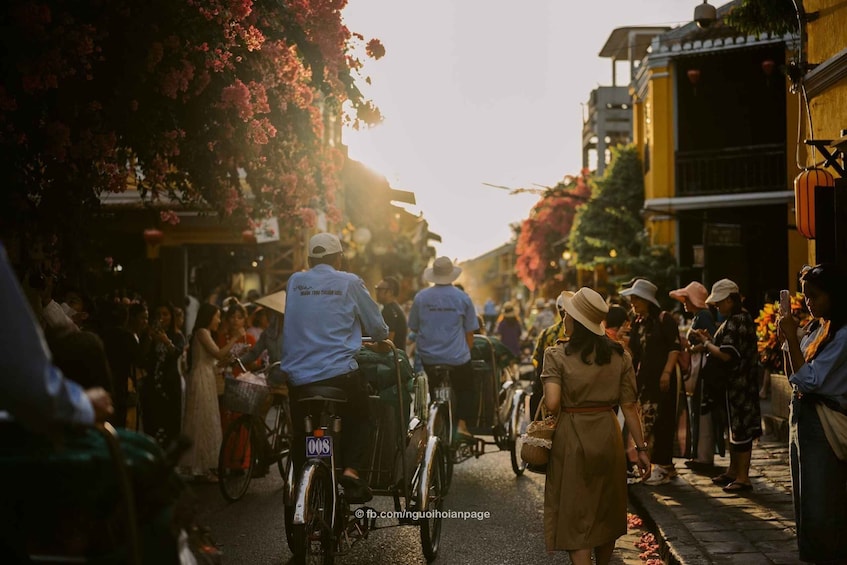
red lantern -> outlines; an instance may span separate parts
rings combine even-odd
[[[776,65],[775,61],[771,59],[767,59],[761,62],[761,67],[765,75],[769,77],[772,75],[775,69]]]
[[[808,239],[815,239],[815,187],[820,186],[830,187],[835,185],[834,177],[828,172],[822,169],[810,168],[801,172],[794,180],[795,200],[795,213],[797,230]]]
[[[250,229],[246,229],[242,231],[242,240],[246,243],[255,243],[256,239],[254,231]]]
[[[687,72],[687,76],[690,83],[694,86],[696,86],[700,80],[701,72],[699,69],[689,69]]]
[[[149,245],[159,245],[162,243],[164,234],[160,229],[153,228],[143,230],[143,235],[145,242]]]

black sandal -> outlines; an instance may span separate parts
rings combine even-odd
[[[735,482],[735,478],[727,475],[726,473],[723,473],[711,479],[714,484],[723,487],[725,487]]]

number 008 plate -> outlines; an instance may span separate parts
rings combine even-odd
[[[306,458],[322,458],[331,457],[333,451],[332,438],[327,436],[323,437],[314,437],[310,436],[306,438]]]

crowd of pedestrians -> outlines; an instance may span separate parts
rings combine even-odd
[[[341,270],[342,245],[332,234],[317,234],[309,243],[310,270],[291,276],[287,289],[243,304],[238,297],[217,296],[149,307],[140,296],[112,296],[99,304],[73,289],[57,290],[48,276],[30,275],[21,285],[58,368],[70,380],[67,385],[55,375],[46,387],[65,396],[68,420],[110,419],[115,425],[140,429],[166,448],[184,434],[193,443],[181,461],[184,472],[197,480],[214,482],[223,426],[231,416],[221,406],[224,370],[238,372],[280,361],[280,369],[268,376],[273,385],[286,385],[294,400],[314,383],[335,385],[347,392],[343,483],[353,502],[367,502],[372,495],[360,476],[368,416],[366,388],[355,358],[364,341],[391,339],[436,386],[439,366],[449,365],[456,401],[458,441],[474,439],[467,426],[473,375],[470,360],[474,333],[491,333],[515,354],[535,366],[532,401],[558,416],[545,488],[544,527],[547,549],[568,551],[573,563],[608,563],[617,538],[626,531],[626,484],[638,481],[651,488],[667,484],[677,475],[673,458],[683,458],[692,471],[708,473],[728,494],[753,491],[749,475],[752,446],[762,434],[759,350],[754,316],[745,309],[743,291],[733,280],[721,279],[708,289],[695,280],[678,289],[661,289],[645,278],[634,279],[614,296],[604,297],[590,288],[562,292],[553,300],[538,299],[526,314],[519,300],[499,305],[489,300],[478,314],[468,295],[455,282],[461,269],[442,256],[421,275],[430,284],[401,307],[399,280],[386,276],[370,293],[359,277]],[[847,541],[840,533],[847,524],[847,302],[842,298],[847,276],[839,266],[825,264],[803,269],[800,278],[811,321],[800,330],[795,313],[782,311],[778,319],[786,369],[794,389],[790,426],[790,458],[800,559],[815,562],[845,562]],[[727,469],[714,467],[714,456],[730,451]],[[22,411],[21,420],[38,428],[38,422]],[[682,314],[661,307],[678,301]]]

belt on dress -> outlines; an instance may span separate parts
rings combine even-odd
[[[614,406],[598,406],[596,407],[564,407],[563,411],[567,413],[597,413],[606,411],[610,411],[614,410]]]

